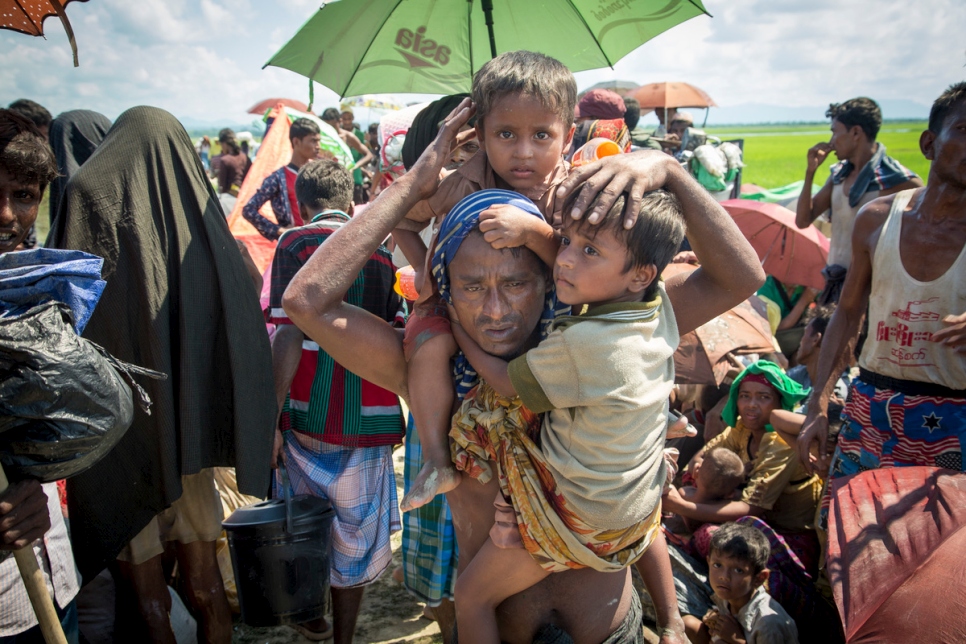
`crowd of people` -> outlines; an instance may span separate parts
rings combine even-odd
[[[118,595],[114,641],[175,642],[169,581],[173,562],[201,642],[231,642],[232,616],[214,546],[222,531],[221,468],[234,468],[231,491],[262,498],[292,493],[323,497],[332,505],[331,616],[292,625],[309,641],[352,642],[365,589],[392,566],[391,534],[402,530],[402,567],[393,574],[428,608],[446,642],[644,642],[643,623],[652,622],[660,642],[845,642],[830,588],[825,533],[835,502],[830,481],[878,468],[923,465],[961,472],[966,401],[966,82],[953,85],[935,100],[919,145],[931,165],[926,183],[888,155],[876,137],[883,118],[876,102],[863,97],[830,106],[831,141],[811,147],[795,223],[803,228],[828,211],[832,233],[824,291],[781,282],[763,272],[760,258],[729,215],[674,154],[694,121],[685,111],[665,110],[654,133],[639,127],[640,105],[604,89],[579,96],[572,72],[551,57],[521,50],[496,56],[476,73],[471,94],[443,97],[420,112],[405,135],[401,172],[382,172],[376,131],[362,132],[351,112],[328,108],[320,116],[352,154],[351,169],[322,152],[315,118],[291,119],[289,162],[268,174],[239,212],[275,248],[262,308],[263,272],[226,222],[253,163],[231,129],[196,147],[174,116],[154,107],[135,107],[111,120],[83,109],[56,116],[26,99],[0,111],[0,256],[35,252],[34,222],[48,189],[51,225],[45,246],[101,256],[106,288],[83,335],[117,358],[169,376],[140,383],[153,402],[106,457],[62,487],[17,480],[0,498],[0,642],[40,642],[37,621],[9,550],[33,547],[69,642],[92,641],[80,629],[83,594],[106,569]],[[724,383],[676,385],[674,356],[682,337],[747,301],[773,335],[771,352],[733,357]],[[585,165],[568,162],[581,145],[601,137],[615,142],[622,152]],[[405,448],[405,496],[397,498],[391,452]],[[404,298],[393,287],[404,264],[414,270],[415,297]],[[811,194],[817,170],[832,151],[839,158],[823,188]]]

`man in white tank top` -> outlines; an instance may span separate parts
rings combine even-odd
[[[931,108],[929,129],[920,136],[921,151],[931,162],[927,186],[874,200],[859,212],[853,229],[853,258],[837,308],[830,322],[822,347],[815,384],[817,395],[812,396],[798,444],[801,459],[815,467],[816,455],[825,453],[828,430],[827,408],[834,382],[852,352],[867,306],[869,335],[860,355],[860,377],[855,380],[842,416],[843,424],[829,474],[832,479],[876,468],[920,465],[964,470],[962,443],[966,442],[966,81],[944,91]]]
[[[832,104],[826,114],[831,120],[831,137],[828,143],[818,143],[808,151],[805,182],[797,204],[796,223],[799,228],[805,228],[828,209],[832,226],[831,246],[825,271],[826,288],[815,300],[821,305],[837,302],[852,258],[852,232],[857,211],[875,198],[924,185],[919,177],[886,154],[885,146],[875,140],[882,122],[881,110],[873,100],[860,96],[840,104]],[[831,168],[830,177],[818,193],[812,198],[812,187],[816,171],[832,150],[840,161]]]

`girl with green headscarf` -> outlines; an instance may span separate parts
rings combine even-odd
[[[749,515],[763,517],[773,528],[783,533],[804,533],[811,530],[822,487],[821,480],[806,470],[798,458],[794,445],[787,442],[772,427],[773,420],[784,412],[792,412],[810,392],[788,378],[777,364],[759,360],[745,369],[733,382],[722,417],[728,426],[724,432],[707,443],[692,461],[692,472],[698,466],[705,453],[716,447],[724,447],[737,454],[745,465],[749,475],[740,499],[710,503],[695,503],[684,500],[673,489],[665,499],[665,509],[691,519],[712,523],[721,523]]]

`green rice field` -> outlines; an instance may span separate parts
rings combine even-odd
[[[827,141],[830,134],[828,124],[783,124],[779,125],[708,127],[707,132],[724,140],[744,139],[744,159],[746,166],[743,172],[743,182],[756,184],[765,188],[773,189],[803,179],[806,165],[806,153],[811,146],[820,141]],[[919,149],[919,136],[926,126],[924,122],[888,122],[883,125],[876,139],[886,146],[887,153],[925,179],[928,172],[929,163],[922,155]],[[816,174],[816,184],[822,185],[828,177],[830,166],[837,161],[832,153]]]

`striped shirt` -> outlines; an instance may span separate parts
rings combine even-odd
[[[56,483],[43,484],[44,491],[47,496],[51,527],[43,538],[34,543],[33,549],[48,589],[57,607],[63,609],[78,595],[80,584],[80,577],[76,569],[62,513]],[[15,558],[4,550],[0,555],[0,637],[12,636],[23,632],[37,625],[37,620],[21,577]]]
[[[283,410],[280,425],[283,431],[290,429],[324,443],[346,447],[373,447],[400,443],[404,432],[401,408],[396,395],[347,371],[310,339],[303,340],[302,355]],[[286,232],[279,241],[272,267],[270,303],[272,324],[292,324],[281,307],[282,296],[290,281],[316,250],[331,234],[350,219],[340,211],[325,211],[315,217],[309,225]],[[404,316],[403,301],[393,290],[394,272],[389,251],[381,245],[370,258],[345,296],[345,302],[363,309],[388,322],[402,325]]]

